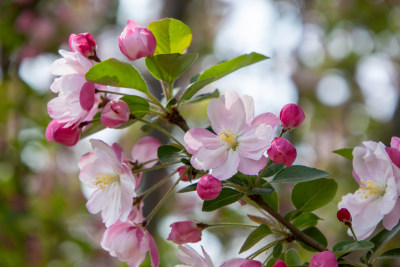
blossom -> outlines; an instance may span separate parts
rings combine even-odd
[[[284,163],[288,168],[292,165],[295,160],[297,156],[297,152],[295,148],[287,139],[279,137],[275,137],[271,144],[271,147],[267,150],[268,155],[273,162],[276,163]]]
[[[181,245],[187,243],[195,243],[201,240],[202,230],[202,229],[198,227],[196,222],[192,221],[179,221],[181,222],[176,222],[170,225],[171,229],[172,228],[170,233],[167,239],[177,244]]]
[[[353,176],[361,187],[353,194],[348,194],[342,197],[341,201],[338,205],[338,209],[346,208],[350,213],[352,217],[352,224],[355,234],[358,239],[365,239],[372,234],[379,222],[383,219],[383,226],[390,231],[398,222],[400,217],[400,205],[398,189],[399,179],[398,171],[392,162],[385,150],[385,146],[381,142],[377,143],[372,141],[363,142],[364,147],[356,147],[353,151]]]
[[[114,100],[107,102],[107,103],[104,107],[101,113],[101,121],[104,126],[111,128],[115,128],[128,121],[129,119],[130,113],[131,115],[129,105],[124,101],[120,100],[116,99],[118,100]]]
[[[187,182],[189,181],[188,176],[186,173],[185,175],[184,174],[187,170],[188,169],[187,165],[183,165],[183,166],[178,167],[176,171],[177,171],[180,177],[182,176],[182,177],[181,180],[182,181]],[[183,177],[182,175],[184,175]]]
[[[184,135],[185,146],[188,152],[192,154],[191,163],[194,168],[201,170],[208,170],[212,169],[212,175],[221,180],[230,178],[238,171],[250,175],[257,174],[261,169],[265,167],[267,160],[263,154],[269,147],[272,138],[277,125],[277,117],[270,113],[261,114],[254,119],[254,104],[253,99],[249,96],[244,96],[240,97],[234,92],[229,92],[217,99],[212,99],[209,103],[207,111],[211,124],[213,130],[216,134],[201,128],[192,128]]]
[[[232,259],[222,264],[220,267],[262,267],[264,266],[261,262],[254,260],[245,259],[239,258],[234,258],[236,259]]]
[[[220,193],[222,189],[222,183],[217,179],[211,175],[209,174],[205,174],[207,175],[202,176],[200,180],[198,182],[196,187],[197,193],[202,200],[212,200],[216,198]]]
[[[81,157],[78,164],[80,171],[79,178],[87,186],[95,189],[86,205],[89,211],[93,214],[97,213],[101,211],[103,221],[107,227],[115,223],[118,219],[121,221],[126,221],[131,210],[133,202],[133,197],[135,197],[135,180],[131,171],[127,164],[122,162],[122,148],[115,142],[111,147],[99,140],[92,139],[90,141],[94,151],[86,154]]]
[[[335,254],[330,251],[324,251],[314,255],[311,259],[309,265],[309,267],[338,267],[338,263],[336,259]]]
[[[305,117],[305,115],[302,109],[299,105],[292,103],[286,105],[281,109],[280,114],[280,118],[282,125],[286,128],[292,129],[297,127],[304,121]]]
[[[54,141],[63,144],[67,146],[72,146],[76,144],[80,138],[81,132],[79,125],[72,125],[68,127],[64,127],[66,123],[60,123],[57,119],[53,119],[49,124],[46,130],[46,137],[49,142]]]
[[[82,33],[78,34],[71,34],[69,38],[69,45],[72,52],[78,52],[82,54],[84,56],[88,58],[93,57],[96,55],[96,44],[93,38],[90,33]]]
[[[131,60],[135,60],[140,58],[149,56],[153,56],[156,48],[156,40],[153,34],[149,29],[145,28],[139,26],[139,24],[132,20],[128,20],[126,26],[123,30],[121,34],[118,38],[119,47],[121,51],[127,58]]]
[[[180,245],[178,248],[180,249],[182,253],[178,253],[177,256],[182,263],[185,263],[183,264],[175,265],[175,267],[214,267],[214,266],[210,257],[206,252],[203,247],[201,247],[203,255],[204,256],[200,256],[194,249],[187,245]]]
[[[124,262],[128,263],[129,267],[138,267],[145,259],[147,252],[150,252],[151,265],[155,267],[159,266],[160,261],[157,248],[153,238],[149,232],[144,228],[137,225],[142,223],[144,219],[142,215],[142,211],[134,207],[128,216],[127,221],[123,222],[119,220],[114,224],[107,228],[102,237],[101,241],[101,245],[104,250],[109,251],[110,255],[115,257]]]

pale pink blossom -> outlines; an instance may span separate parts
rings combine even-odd
[[[153,34],[149,29],[145,28],[139,26],[139,24],[132,20],[128,20],[126,26],[121,34],[118,38],[119,47],[121,51],[127,58],[131,60],[135,60],[140,58],[149,56],[153,56],[156,48],[156,40]]]
[[[149,251],[152,267],[156,267],[159,266],[160,262],[158,251],[153,238],[149,232],[144,228],[139,225],[144,221],[141,209],[139,210],[135,207],[134,207],[125,222],[119,220],[114,224],[107,228],[102,237],[101,245],[104,250],[109,251],[110,255],[115,257],[124,262],[128,263],[129,267],[138,267],[145,259],[147,253]]]
[[[212,175],[221,180],[230,178],[238,171],[250,175],[255,175],[266,165],[267,160],[263,154],[270,146],[270,143],[277,125],[277,121],[272,114],[262,114],[254,119],[254,104],[253,99],[249,96],[244,96],[240,97],[234,92],[229,92],[217,99],[212,99],[209,103],[207,111],[211,124],[212,128],[216,134],[201,128],[192,128],[184,135],[185,146],[188,152],[192,154],[191,163],[194,168],[206,171],[212,169]]]
[[[292,129],[297,127],[304,121],[305,117],[305,115],[302,109],[299,105],[292,103],[286,105],[281,109],[280,114],[280,118],[282,125],[286,128]]]
[[[179,248],[182,252],[177,254],[178,259],[184,264],[175,265],[175,267],[214,267],[213,263],[210,257],[206,252],[202,246],[202,250],[203,256],[199,255],[194,249],[187,245],[180,245]]]
[[[69,45],[72,52],[78,52],[82,54],[84,56],[88,58],[93,57],[96,55],[96,44],[93,38],[90,33],[82,33],[78,34],[71,34],[69,38]]]
[[[335,254],[330,251],[324,251],[314,255],[311,259],[309,265],[309,267],[338,267],[338,262],[337,262]]]
[[[104,107],[101,113],[101,120],[102,124],[109,128],[115,128],[128,121],[131,113],[130,114],[130,109],[128,104],[124,101],[120,100],[116,99],[118,100],[114,100],[107,102],[107,103]]]
[[[131,153],[132,161],[135,166],[140,166],[138,165],[145,164],[141,167],[146,168],[150,168],[156,164],[158,160],[157,152],[159,147],[161,146],[161,142],[157,139],[151,136],[147,136],[140,139],[135,145],[132,149]],[[137,190],[141,183],[143,177],[143,173],[134,173],[136,184],[135,190]]]
[[[197,193],[202,200],[212,200],[218,197],[222,189],[222,183],[217,179],[210,174],[205,174],[207,175],[202,176],[198,182],[196,188]]]
[[[270,159],[275,163],[282,163],[289,167],[292,165],[295,160],[297,156],[297,152],[296,149],[287,139],[279,137],[275,137],[271,144],[271,146],[268,150],[267,152]]]
[[[56,119],[55,119],[51,121],[47,127],[46,132],[46,136],[47,140],[51,142],[54,141],[62,144],[68,146],[73,146],[79,141],[81,133],[81,129],[80,129],[79,125],[72,125],[68,127],[64,128],[64,127],[66,123],[61,123]]]
[[[179,221],[181,222],[176,222],[170,225],[171,229],[172,228],[170,233],[167,239],[179,245],[185,244],[188,243],[195,243],[201,241],[202,229],[198,227],[197,223],[193,221]]]
[[[358,239],[365,239],[371,235],[380,221],[383,220],[383,226],[390,231],[398,223],[400,216],[400,204],[398,191],[399,177],[398,169],[393,165],[391,160],[385,150],[385,144],[369,141],[363,143],[364,147],[356,147],[353,151],[353,175],[356,181],[359,183],[360,187],[354,194],[348,194],[342,197],[342,201],[338,205],[339,209],[346,208],[352,216],[352,224],[355,234]]]
[[[263,264],[259,261],[246,259],[238,258],[234,258],[236,259],[232,259],[222,264],[220,267],[263,267]]]
[[[135,180],[131,171],[127,164],[122,162],[122,148],[115,142],[111,147],[102,141],[92,139],[90,141],[94,151],[83,155],[79,161],[78,165],[80,169],[79,177],[82,182],[89,187],[95,189],[86,205],[90,213],[94,214],[100,212],[103,220],[107,227],[115,223],[118,219],[121,221],[126,221],[131,210],[133,199],[136,195],[134,190],[135,188]]]

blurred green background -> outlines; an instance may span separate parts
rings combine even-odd
[[[399,82],[400,38],[400,1],[394,0],[246,0],[122,0],[118,1],[96,0],[1,0],[0,5],[0,261],[0,266],[125,266],[100,248],[99,243],[104,228],[99,217],[89,214],[85,207],[86,201],[78,178],[77,159],[90,150],[87,140],[82,140],[74,149],[47,142],[44,136],[45,129],[50,120],[45,105],[55,95],[48,90],[53,78],[48,72],[51,63],[58,58],[58,48],[68,49],[68,38],[71,33],[91,32],[98,44],[98,53],[101,59],[112,57],[124,58],[118,49],[117,38],[129,18],[145,27],[152,21],[167,17],[179,18],[193,29],[193,41],[189,51],[200,53],[199,60],[176,85],[182,87],[187,85],[190,77],[217,62],[253,51],[270,56],[270,60],[239,71],[208,87],[208,91],[218,88],[222,91],[233,90],[255,97],[256,113],[271,111],[278,115],[281,107],[288,102],[297,102],[305,109],[306,122],[289,136],[299,151],[296,163],[321,168],[331,173],[340,185],[336,201],[317,213],[325,220],[318,223],[328,236],[330,247],[341,238],[346,238],[345,228],[335,220],[337,203],[344,194],[354,191],[358,187],[351,177],[351,163],[332,153],[332,150],[360,145],[365,140],[383,141],[388,146],[392,135],[400,136]],[[164,240],[168,233],[168,225],[177,219],[186,219],[185,214],[190,214],[190,219],[209,221],[244,221],[246,213],[241,208],[229,209],[211,214],[200,214],[192,210],[200,204],[184,205],[180,196],[169,202],[149,227],[159,246],[163,266],[173,266],[177,261],[175,257],[176,246]],[[244,240],[240,233],[220,230],[205,234],[203,244],[212,257],[229,258],[236,254],[236,249]],[[137,125],[128,131],[121,132],[111,131],[97,135],[110,143],[119,139],[128,153],[135,141],[142,135]],[[207,126],[206,102],[196,106],[188,106],[182,111],[191,126]],[[145,72],[143,60],[133,63],[141,70],[155,94],[160,95],[159,85]],[[290,200],[282,198],[280,205],[281,212],[290,210]],[[148,185],[160,176],[164,172],[156,172],[147,177]],[[159,196],[159,191],[148,200],[147,211]],[[388,248],[399,247],[399,239],[388,244]],[[393,264],[383,262],[381,266],[398,266]],[[291,188],[278,188],[282,193]]]

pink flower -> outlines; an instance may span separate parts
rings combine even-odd
[[[181,176],[185,173],[188,168],[185,164],[184,166],[181,166],[177,168],[177,173],[178,171],[179,176]],[[187,182],[189,181],[188,176],[187,174],[181,178],[181,181]]]
[[[119,35],[118,41],[119,47],[121,51],[127,58],[131,60],[135,60],[140,58],[149,56],[153,56],[156,48],[156,39],[152,33],[149,29],[140,27],[136,22],[132,20],[128,20],[127,24],[120,36]]]
[[[338,267],[338,263],[334,254],[330,251],[324,251],[314,255],[311,259],[309,265],[309,267]]]
[[[286,263],[283,261],[279,259],[278,259],[272,267],[287,267]]]
[[[46,130],[46,136],[47,140],[51,142],[54,141],[62,144],[68,146],[73,146],[79,141],[81,133],[81,128],[80,130],[79,125],[72,125],[68,127],[63,127],[67,124],[65,123],[59,123],[58,119],[53,119],[49,124]]]
[[[392,137],[391,142],[391,147],[386,147],[385,149],[390,158],[395,165],[400,168],[400,138],[398,137]]]
[[[212,169],[212,175],[221,180],[230,178],[238,171],[250,175],[255,175],[266,165],[267,159],[262,155],[269,147],[275,129],[277,120],[271,119],[275,116],[272,114],[262,114],[254,119],[254,106],[253,99],[249,96],[244,96],[240,97],[234,92],[229,92],[217,99],[212,99],[209,103],[207,112],[213,129],[216,134],[201,128],[194,128],[189,130],[184,136],[185,146],[188,152],[192,154],[191,163],[194,168],[201,170],[208,170]]]
[[[202,200],[212,200],[218,197],[222,189],[222,183],[217,179],[211,175],[209,174],[205,174],[207,175],[202,176],[198,183],[197,184],[197,188],[196,186],[197,193]]]
[[[176,222],[170,225],[171,229],[172,228],[170,233],[167,239],[179,245],[185,244],[188,243],[195,243],[201,240],[202,231],[203,230],[198,227],[196,222],[192,221],[183,221],[179,222]]]
[[[107,228],[102,237],[101,245],[104,250],[109,251],[110,255],[115,257],[124,262],[128,263],[129,267],[138,267],[145,259],[147,252],[150,252],[151,265],[155,267],[159,266],[160,261],[157,248],[153,238],[145,228],[138,226],[138,224],[142,223],[144,219],[140,208],[140,210],[133,208],[126,222],[123,222],[119,220],[114,224]]]
[[[107,102],[107,103],[104,107],[101,113],[101,120],[102,124],[109,128],[115,128],[128,121],[129,119],[130,113],[131,115],[129,105],[125,102],[121,100],[114,100]]]
[[[348,194],[342,197],[342,201],[338,205],[338,209],[346,208],[350,213],[352,217],[352,224],[355,234],[358,239],[365,239],[371,235],[380,221],[383,220],[383,226],[390,231],[398,222],[400,217],[400,205],[398,189],[399,179],[399,170],[393,165],[391,160],[385,150],[385,146],[381,143],[377,143],[372,141],[364,142],[364,147],[356,147],[353,151],[353,175],[356,181],[359,183],[360,187],[354,194]],[[350,229],[348,234],[351,235]]]
[[[82,33],[78,34],[71,34],[69,38],[69,45],[72,52],[78,52],[82,54],[84,56],[88,58],[92,57],[96,55],[96,44],[93,38],[90,33]]]
[[[280,118],[282,125],[286,128],[292,129],[297,127],[304,121],[305,117],[305,115],[301,107],[295,104],[291,103],[286,105],[281,109],[280,114]]]
[[[255,260],[243,259],[239,258],[235,258],[235,259],[230,260],[222,264],[220,267],[263,267],[263,264],[260,262]]]
[[[153,166],[157,163],[158,159],[157,152],[158,148],[161,146],[161,142],[157,139],[153,137],[149,136],[148,137],[144,137],[139,140],[132,149],[131,154],[132,160],[135,165],[138,166],[141,164],[145,164],[141,167],[145,168],[149,168]],[[135,173],[134,176],[136,181],[136,185],[135,190],[137,190],[141,183],[143,175],[143,173]]]
[[[352,218],[350,212],[345,208],[341,208],[337,213],[337,217],[339,221],[344,223],[345,224],[349,226],[351,226]]]
[[[194,249],[187,245],[180,245],[178,248],[180,249],[182,253],[178,253],[177,256],[182,263],[185,263],[182,265],[176,265],[176,267],[214,267],[210,257],[206,252],[202,246],[202,250],[203,256],[200,256]]]
[[[271,147],[267,150],[268,155],[273,162],[276,163],[284,163],[288,168],[292,165],[295,160],[297,156],[297,152],[295,148],[289,141],[284,138],[279,137],[275,137],[271,144]]]
[[[86,205],[90,213],[94,214],[101,211],[103,221],[107,227],[115,223],[118,219],[121,221],[126,221],[131,210],[133,199],[136,195],[134,190],[135,188],[135,181],[132,173],[130,169],[126,164],[122,162],[122,149],[116,142],[111,147],[102,141],[92,139],[90,141],[94,151],[83,155],[79,161],[80,174],[79,175],[80,180],[87,186],[95,189]]]

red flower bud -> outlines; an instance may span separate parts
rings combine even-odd
[[[57,119],[53,119],[49,124],[46,130],[46,136],[47,140],[51,142],[54,141],[62,144],[68,146],[73,146],[79,141],[81,133],[81,128],[80,130],[79,125],[72,125],[68,127],[63,127],[68,123],[64,122],[60,123]]]
[[[275,138],[272,142],[270,147],[267,152],[270,159],[275,163],[284,163],[288,168],[292,165],[295,160],[297,156],[297,152],[294,146],[287,140],[283,138],[279,137],[275,137]]]
[[[283,261],[279,259],[278,259],[272,267],[287,267],[286,263]]]
[[[305,115],[301,107],[295,104],[291,103],[286,105],[282,108],[280,112],[280,116],[281,124],[286,128],[292,129],[297,127],[304,121],[305,117]]]
[[[349,226],[351,226],[352,218],[350,212],[345,208],[341,208],[337,213],[337,217],[339,221],[344,223]]]
[[[115,100],[108,102],[104,107],[101,113],[101,120],[102,124],[109,128],[115,128],[129,120],[130,113],[130,109],[128,104],[125,102],[121,100]]]
[[[201,240],[202,230],[202,229],[198,227],[196,222],[192,221],[179,221],[181,222],[176,222],[170,225],[171,229],[172,228],[170,233],[167,239],[175,243],[180,245],[188,243],[195,243]]]
[[[213,176],[209,174],[205,174],[207,175],[202,176],[198,183],[197,184],[197,192],[199,196],[202,200],[212,200],[216,198],[220,193],[222,189],[222,183],[217,179]]]
[[[188,168],[185,164],[184,166],[181,166],[177,168],[177,173],[178,171],[179,176],[182,176],[184,173]],[[189,181],[188,176],[187,174],[181,178],[181,181],[187,182]]]
[[[96,49],[96,44],[93,38],[90,34],[91,33],[83,33],[79,34],[71,34],[69,38],[69,45],[72,52],[78,52],[80,53],[87,58],[92,57],[96,55],[95,51]]]

